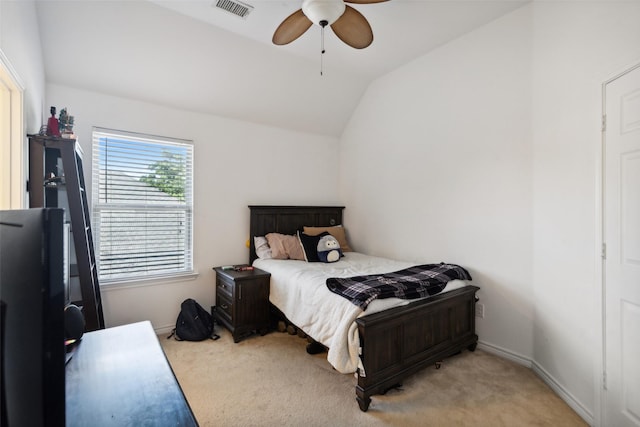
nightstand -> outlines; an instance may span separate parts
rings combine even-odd
[[[220,267],[214,267],[216,274],[216,306],[214,312],[215,319],[227,328],[232,334],[235,343],[245,336],[257,331],[262,335],[266,334],[269,328],[269,297],[270,273],[257,269],[246,271],[224,270]]]

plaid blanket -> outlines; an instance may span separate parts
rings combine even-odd
[[[434,295],[442,291],[448,282],[455,279],[471,280],[471,276],[463,267],[453,264],[439,263],[441,264],[431,264],[419,265],[391,273],[359,276],[347,278],[327,278],[326,283],[329,290],[347,299],[363,310],[367,309],[368,304],[377,298],[381,299],[394,297],[405,299],[414,299]]]

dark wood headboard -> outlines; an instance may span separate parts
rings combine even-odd
[[[255,250],[254,237],[259,236],[264,236],[268,233],[274,232],[284,234],[294,234],[305,226],[332,226],[342,224],[342,215],[344,206],[260,206],[250,205],[250,265],[257,257]]]

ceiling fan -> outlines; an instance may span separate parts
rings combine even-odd
[[[371,27],[365,17],[354,8],[345,4],[345,2],[355,4],[367,4],[384,2],[388,0],[304,0],[301,8],[285,19],[275,31],[272,41],[277,45],[284,45],[290,43],[298,38],[308,30],[313,23],[323,28],[330,26],[339,39],[353,48],[362,49],[370,45],[373,40],[373,33]]]

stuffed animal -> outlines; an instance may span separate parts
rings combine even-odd
[[[320,261],[327,263],[335,262],[339,260],[342,255],[342,251],[340,247],[339,243],[336,238],[331,235],[326,235],[321,238],[318,243],[317,248],[318,257]]]

